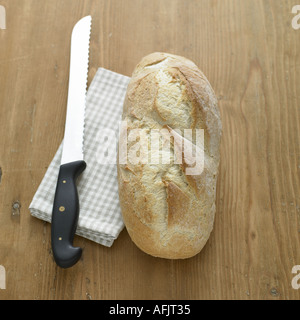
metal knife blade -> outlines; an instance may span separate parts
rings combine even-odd
[[[84,122],[85,102],[88,71],[89,55],[89,46],[91,26],[91,15],[83,18],[74,26],[72,34],[71,43],[70,72],[66,121],[61,164],[69,163],[73,161],[83,160],[83,144]]]
[[[70,71],[66,122],[62,156],[53,205],[51,225],[51,240],[53,256],[57,265],[63,268],[68,268],[74,265],[80,259],[82,252],[81,248],[72,246],[77,226],[79,214],[79,199],[76,185],[76,181],[79,176],[86,168],[86,164],[83,158],[83,145],[85,105],[89,54],[89,43],[91,27],[91,16],[84,17],[74,26],[72,34],[71,43]]]

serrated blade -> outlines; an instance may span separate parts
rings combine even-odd
[[[72,31],[71,44],[70,69],[66,120],[61,165],[83,159],[84,127],[85,106],[87,82],[89,58],[89,47],[91,27],[91,23],[92,19],[91,16],[86,16],[77,22]]]

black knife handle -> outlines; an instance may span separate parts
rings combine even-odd
[[[86,164],[83,160],[65,164],[60,166],[53,207],[51,227],[51,241],[53,254],[56,264],[63,268],[68,268],[74,265],[80,258],[83,250],[79,247],[73,247],[73,243],[79,215],[79,199],[76,185],[76,181],[79,176],[86,168]]]

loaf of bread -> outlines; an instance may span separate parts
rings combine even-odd
[[[134,71],[128,87],[124,103],[122,127],[119,140],[118,169],[119,195],[122,214],[126,228],[133,242],[143,251],[153,256],[170,259],[183,259],[192,257],[200,252],[208,240],[212,230],[215,216],[216,186],[220,156],[219,149],[222,130],[220,115],[215,94],[207,79],[194,63],[183,57],[162,53],[153,53],[143,58]]]

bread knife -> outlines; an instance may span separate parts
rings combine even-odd
[[[61,162],[57,182],[52,212],[51,229],[51,241],[53,256],[57,265],[63,268],[68,268],[76,264],[82,254],[82,249],[79,247],[74,247],[73,242],[77,226],[79,215],[79,198],[76,184],[76,180],[86,168],[83,151],[84,135],[84,126],[85,104],[87,83],[89,56],[89,47],[91,27],[91,16],[86,16],[77,22],[73,29],[71,39],[70,69],[66,119]]]

